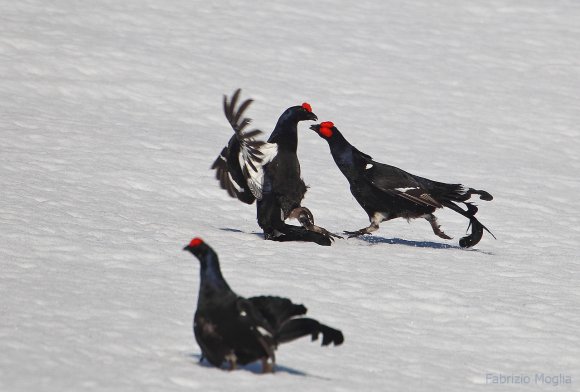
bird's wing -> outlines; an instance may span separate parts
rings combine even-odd
[[[244,113],[253,101],[252,99],[248,99],[241,103],[239,107],[236,109],[237,102],[242,89],[237,89],[228,103],[226,95],[223,101],[224,109],[224,113],[234,132],[240,146],[239,161],[241,167],[245,178],[248,181],[256,182],[259,178],[260,167],[264,165],[264,158],[268,158],[268,153],[272,150],[272,146],[262,141],[255,140],[255,137],[264,132],[257,129],[245,132],[244,129],[251,123],[251,119],[244,116]]]
[[[253,202],[253,197],[249,197],[252,195],[246,195],[249,196],[245,199],[243,183],[237,182],[244,177],[240,176],[236,176],[236,172],[235,168],[231,171],[228,162],[229,159],[236,158],[236,154],[227,147],[232,147],[232,144],[238,143],[236,137],[233,136],[228,146],[224,147],[210,168],[216,170],[216,179],[219,181],[221,188],[226,190],[230,197],[237,198],[250,204]]]
[[[441,203],[434,198],[426,187],[414,176],[396,167],[365,159],[364,162],[364,177],[373,185],[380,190],[393,196],[400,197],[420,205],[438,208],[442,207]]]
[[[218,326],[213,323],[203,315],[196,311],[194,318],[194,325],[193,329],[196,340],[202,351],[202,356],[206,358],[208,361],[216,366],[220,366],[222,359],[218,353],[223,349],[223,336],[220,334]]]
[[[271,358],[273,355],[273,349],[276,345],[275,340],[275,331],[273,326],[263,317],[261,313],[250,300],[239,296],[236,305],[239,315],[240,322],[253,332],[254,336]]]
[[[264,173],[263,166],[272,160],[277,152],[277,145],[263,142],[254,138],[263,132],[257,129],[244,131],[252,120],[243,114],[254,100],[248,99],[243,102],[236,108],[241,91],[239,88],[232,96],[230,100],[225,95],[223,101],[224,113],[234,132],[228,144],[222,151],[212,166],[212,169],[216,169],[216,177],[220,182],[221,187],[227,190],[229,195],[250,204],[256,199],[260,199]]]
[[[278,145],[274,143],[263,143],[260,147],[261,159],[259,163],[255,162],[251,157],[244,157],[244,150],[240,156],[240,160],[243,161],[242,166],[243,173],[249,188],[256,199],[261,201],[264,182],[264,166],[268,163],[272,161],[277,154],[278,150]]]

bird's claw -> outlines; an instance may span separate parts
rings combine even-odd
[[[330,232],[325,229],[322,230],[324,230],[323,234],[330,238],[333,242],[335,238],[343,239],[343,237],[337,234],[333,233]]]
[[[371,234],[364,229],[360,229],[362,230],[352,231],[343,231],[343,233],[347,235],[347,238],[352,238],[357,237],[362,235]]]
[[[304,228],[309,231],[316,232],[323,235],[332,241],[336,238],[344,238],[339,235],[330,232],[324,228],[318,226],[314,224],[314,219],[313,215],[310,210],[306,207],[298,207],[291,211],[288,217],[291,218],[297,219]]]
[[[339,235],[332,233],[325,229],[321,227],[313,225],[314,226],[307,229],[310,231],[318,232],[328,238],[332,241],[335,241],[335,238],[338,238],[343,239],[343,237]]]

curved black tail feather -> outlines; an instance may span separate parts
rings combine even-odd
[[[453,202],[444,200],[443,205],[464,216],[470,220],[468,231],[471,226],[471,233],[459,240],[459,245],[462,247],[467,248],[475,246],[482,238],[484,230],[488,232],[494,239],[496,239],[495,235],[476,218],[475,215],[478,210],[477,206],[469,202],[464,202],[467,208],[467,212]],[[491,197],[486,191],[485,193]]]
[[[467,192],[467,194],[470,198],[473,194],[479,195],[480,200],[489,201],[493,200],[493,196],[489,193],[487,191],[481,190],[477,190],[473,188],[469,188]]]
[[[308,318],[296,318],[285,322],[275,336],[278,343],[286,343],[305,336],[310,335],[313,342],[318,339],[319,334],[322,334],[322,346],[326,346],[330,344],[339,345],[344,342],[344,337],[341,331],[335,329],[320,323],[316,320]]]

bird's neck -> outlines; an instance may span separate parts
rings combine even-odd
[[[298,139],[297,134],[297,121],[294,120],[283,114],[279,119],[273,131],[268,140],[269,143],[278,143],[278,149],[286,150],[296,152],[297,148]]]
[[[221,272],[218,259],[213,255],[209,254],[201,264],[200,275],[200,296],[205,293],[221,291],[231,291]]]
[[[354,148],[340,133],[336,133],[330,141],[329,139],[329,145],[333,158],[340,169],[344,172],[344,170],[354,165],[354,159],[353,154]]]

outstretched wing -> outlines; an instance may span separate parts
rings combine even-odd
[[[228,144],[222,151],[213,164],[211,168],[216,170],[216,176],[222,188],[226,190],[231,197],[235,197],[246,203],[251,204],[256,199],[260,199],[264,173],[263,166],[273,158],[277,152],[277,145],[263,142],[254,138],[263,132],[257,129],[244,131],[251,122],[250,118],[245,117],[244,113],[253,101],[249,99],[245,100],[236,108],[242,89],[237,89],[229,100],[225,94],[223,99],[224,113],[234,132]]]
[[[236,303],[236,307],[239,315],[239,321],[244,327],[248,329],[270,358],[274,358],[274,350],[276,346],[274,329],[270,323],[263,316],[259,310],[254,305],[250,299],[239,297]]]

